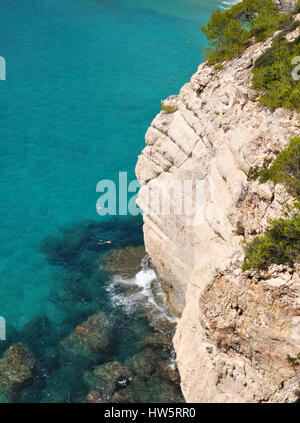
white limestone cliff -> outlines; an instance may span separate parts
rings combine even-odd
[[[145,246],[165,290],[170,307],[180,318],[174,341],[184,396],[188,402],[273,402],[294,401],[297,397],[298,382],[286,358],[287,353],[296,355],[300,350],[300,276],[299,267],[272,266],[266,274],[260,276],[240,271],[243,254],[241,242],[263,232],[271,220],[281,214],[282,207],[289,199],[283,187],[272,183],[262,184],[247,181],[247,174],[251,166],[261,165],[265,157],[271,157],[288,143],[291,137],[299,134],[299,113],[281,108],[273,112],[258,105],[256,93],[250,88],[252,69],[256,59],[272,44],[268,42],[252,45],[240,58],[229,61],[219,71],[202,63],[189,82],[183,86],[179,95],[170,97],[163,104],[179,107],[174,113],[159,112],[146,133],[147,145],[138,159],[136,174],[142,185],[138,201],[141,208],[146,210],[146,192],[158,190],[165,185],[186,180],[201,181],[204,186],[204,198],[193,216],[144,214],[144,230]],[[178,193],[172,197],[171,207],[172,211],[181,199]]]

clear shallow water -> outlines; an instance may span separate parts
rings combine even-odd
[[[0,121],[1,126],[0,163],[1,218],[0,237],[0,314],[7,319],[9,342],[24,338],[42,359],[47,362],[45,351],[40,348],[39,341],[54,348],[61,338],[92,313],[106,306],[109,293],[105,288],[110,275],[98,271],[96,260],[100,252],[94,247],[98,238],[114,239],[116,247],[142,244],[141,219],[122,219],[112,223],[96,214],[96,183],[103,178],[117,180],[119,171],[127,171],[134,180],[134,169],[137,157],[144,145],[144,133],[160,107],[160,100],[177,92],[184,82],[188,80],[201,60],[199,50],[207,44],[199,29],[207,20],[212,10],[222,3],[218,1],[190,0],[64,0],[2,0],[0,6],[0,55],[5,57],[7,62],[7,81],[0,81],[1,100]],[[39,339],[32,342],[33,330],[23,326],[42,316],[47,320],[46,328],[41,325]],[[51,396],[61,372],[59,365],[55,371],[48,371],[43,387],[45,392],[52,386]],[[58,238],[47,244],[49,248],[40,249],[42,241],[65,233],[62,249]],[[73,277],[79,274],[81,281],[69,294],[66,281]],[[27,394],[27,400],[45,401],[45,395],[34,392]],[[150,330],[145,323],[133,344]],[[67,378],[62,391],[70,390],[73,382]],[[66,397],[62,394],[52,399],[65,401]],[[87,296],[84,307],[80,307],[83,295]],[[55,249],[55,259],[49,258]],[[81,254],[75,252],[79,245]]]

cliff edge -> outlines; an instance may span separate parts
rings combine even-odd
[[[246,180],[250,167],[262,164],[266,157],[272,157],[286,146],[292,136],[299,135],[299,113],[285,109],[270,110],[259,105],[256,92],[251,89],[252,69],[258,57],[271,45],[272,38],[265,42],[252,45],[239,58],[226,62],[219,71],[202,63],[189,82],[183,86],[178,96],[172,96],[164,102],[171,112],[161,112],[156,116],[146,134],[146,146],[138,160],[136,174],[142,186],[138,201],[140,208],[146,210],[146,196],[149,191],[160,192],[160,187],[179,181],[201,181],[204,188],[202,201],[192,216],[176,215],[144,214],[144,230],[145,246],[165,290],[170,308],[180,317],[174,341],[184,396],[188,402],[290,402],[297,399],[298,381],[286,358],[288,354],[297,354],[300,350],[300,268],[274,265],[261,274],[242,271],[243,251],[241,242],[263,232],[272,220],[281,215],[282,206],[290,199],[283,186],[268,182],[262,185]],[[178,193],[172,197],[171,210],[180,199]],[[289,34],[290,40],[300,34]]]

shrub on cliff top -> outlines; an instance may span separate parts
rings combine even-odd
[[[162,105],[160,109],[166,113],[171,114],[169,113],[174,113],[178,110],[178,106],[176,105]]]
[[[267,181],[267,180],[271,180],[276,183],[283,183],[288,191],[293,195],[299,199],[300,199],[300,137],[294,137],[290,142],[287,148],[284,149],[277,157],[268,169],[263,172],[260,178],[260,182],[263,183]]]
[[[209,46],[206,50],[206,58],[209,64],[214,64],[218,62],[230,59],[241,52],[246,48],[249,37],[248,31],[242,27],[241,23],[236,19],[231,17],[228,11],[222,12],[218,10],[214,12],[206,26],[202,28],[209,41]]]
[[[209,46],[206,51],[206,57],[209,64],[213,64],[230,59],[240,53],[249,45],[249,41],[252,36],[258,41],[262,41],[273,35],[276,29],[289,21],[290,16],[279,11],[272,0],[243,0],[229,9],[222,12],[219,10],[214,11],[208,23],[202,29],[209,41]]]
[[[296,261],[300,261],[300,204],[299,202],[291,206],[286,206],[283,217],[278,219],[273,220],[270,226],[266,231],[264,235],[255,237],[252,241],[244,244],[245,259],[242,268],[244,270],[252,269],[259,270],[265,270],[270,263],[281,264],[287,264],[291,265]],[[276,158],[273,162],[266,160],[262,169],[254,168],[249,175],[249,179],[255,179],[259,178],[260,184],[270,180],[276,183],[283,183],[287,190],[300,201],[300,137],[296,137],[291,140],[289,144]]]
[[[278,155],[274,161],[265,160],[262,168],[255,167],[250,169],[248,177],[249,180],[254,180],[259,178],[259,183],[264,183],[270,180],[276,183],[283,183],[290,194],[294,196],[300,201],[300,137],[293,137],[288,146]]]
[[[273,42],[272,47],[263,54],[256,62],[253,72],[252,87],[256,90],[261,93],[260,102],[263,106],[267,106],[273,109],[278,107],[289,108],[300,110],[300,82],[293,75],[296,65],[293,61],[294,58],[300,56],[300,36],[293,42],[289,43],[282,37],[280,37]]]
[[[300,204],[298,203],[292,207],[287,206],[284,213],[284,217],[273,220],[271,226],[266,230],[265,235],[255,237],[251,242],[244,244],[245,259],[241,270],[255,269],[253,270],[266,270],[271,263],[280,264],[286,264],[291,265],[300,259]]]

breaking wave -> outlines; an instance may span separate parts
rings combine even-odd
[[[149,258],[147,255],[142,261],[141,266],[141,270],[136,274],[134,278],[129,279],[118,275],[113,276],[106,288],[107,292],[109,293],[111,302],[114,307],[121,307],[123,312],[128,315],[138,312],[141,312],[146,315],[151,325],[155,327],[163,321],[167,324],[176,325],[178,320],[169,310],[166,303],[166,299],[159,282],[153,269],[149,268]]]

